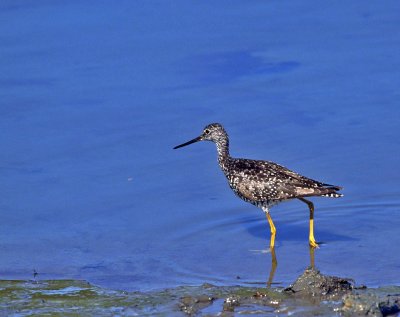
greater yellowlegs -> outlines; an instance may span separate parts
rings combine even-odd
[[[211,141],[215,143],[218,151],[218,161],[220,166],[228,181],[230,187],[241,199],[254,205],[261,208],[265,213],[270,226],[271,233],[270,248],[274,248],[276,230],[270,214],[270,208],[280,202],[296,198],[307,204],[310,212],[309,223],[309,243],[311,247],[319,247],[314,236],[314,203],[304,198],[312,196],[322,196],[336,198],[344,196],[336,191],[343,189],[341,187],[327,184],[305,177],[288,169],[285,167],[270,161],[232,158],[229,153],[229,139],[225,130],[221,124],[217,123],[206,125],[201,135],[196,138],[175,147],[175,149],[200,141]]]

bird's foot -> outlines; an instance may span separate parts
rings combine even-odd
[[[319,248],[319,244],[314,240],[316,239],[310,239],[309,241],[309,245],[313,248]]]

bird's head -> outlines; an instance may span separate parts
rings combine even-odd
[[[187,142],[177,146],[173,148],[175,149],[180,148],[199,141],[211,141],[217,144],[224,143],[228,142],[227,141],[227,134],[225,130],[221,124],[217,123],[214,123],[207,125],[203,130],[202,134],[199,136]]]

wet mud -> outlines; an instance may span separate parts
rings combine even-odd
[[[0,281],[0,316],[62,315],[67,316],[108,316],[112,315],[123,316],[242,316],[251,315],[274,316],[280,315],[303,316],[398,316],[400,311],[400,287],[396,286],[391,287],[370,289],[364,286],[356,286],[351,279],[325,275],[313,268],[308,268],[288,288],[229,286],[217,286],[210,284],[204,284],[200,286],[186,286],[150,292],[129,292],[104,289],[79,280],[46,280],[40,281],[4,280]]]

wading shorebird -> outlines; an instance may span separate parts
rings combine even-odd
[[[211,141],[215,143],[218,151],[218,163],[226,177],[231,188],[240,198],[262,209],[265,213],[270,226],[271,235],[270,242],[270,247],[274,248],[276,229],[270,214],[270,208],[275,205],[283,201],[296,198],[307,204],[310,212],[309,223],[309,242],[310,246],[316,248],[318,245],[314,236],[314,207],[313,203],[304,197],[319,196],[336,198],[344,196],[338,192],[342,187],[331,185],[314,180],[301,175],[290,170],[285,167],[273,162],[267,161],[236,158],[232,158],[229,153],[229,139],[225,130],[221,124],[217,123],[213,123],[206,126],[200,136],[173,148],[176,149],[200,141]]]

